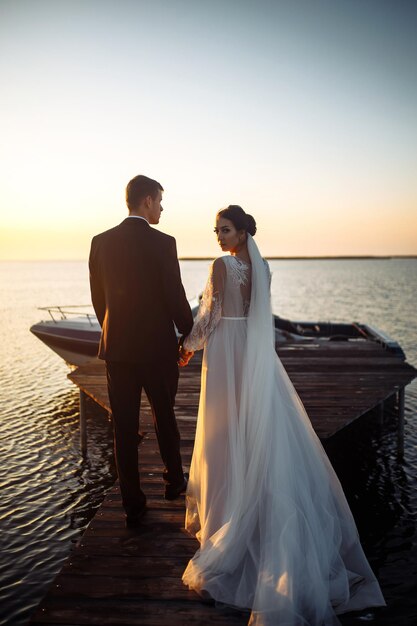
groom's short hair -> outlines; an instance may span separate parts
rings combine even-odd
[[[163,191],[163,188],[159,182],[143,175],[138,175],[129,181],[126,187],[126,203],[130,211],[137,208],[143,199],[149,195],[155,200],[159,190]]]

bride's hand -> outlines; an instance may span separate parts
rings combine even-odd
[[[183,367],[187,366],[190,360],[194,354],[194,352],[190,352],[186,351],[183,347],[181,347],[179,353],[178,363],[179,367]]]

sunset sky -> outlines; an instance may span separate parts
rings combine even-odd
[[[0,0],[0,259],[87,259],[91,236],[120,222],[127,213],[123,191],[128,180],[140,172],[157,179],[164,186],[164,212],[158,228],[176,237],[180,256],[218,255],[219,251],[212,231],[216,210],[232,203],[240,204],[258,220],[258,241],[265,256],[417,254],[417,2],[401,0]]]

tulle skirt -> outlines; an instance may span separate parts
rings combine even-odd
[[[195,442],[186,497],[186,529],[200,541],[200,548],[188,564],[183,576],[185,585],[203,595],[207,594],[217,602],[251,611],[249,624],[259,626],[318,626],[339,624],[336,615],[344,612],[385,605],[381,590],[362,550],[354,520],[340,484],[324,450],[313,430],[304,408],[276,353],[266,355],[252,373],[246,369],[247,321],[222,319],[208,340],[203,357],[200,401]]]

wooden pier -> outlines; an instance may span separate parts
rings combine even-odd
[[[245,625],[249,615],[204,604],[199,597],[185,588],[181,581],[182,572],[199,544],[184,531],[184,497],[170,503],[163,499],[162,468],[149,405],[143,401],[140,426],[143,437],[140,447],[140,462],[141,480],[148,499],[149,510],[140,529],[126,529],[118,484],[112,488],[44,599],[32,617],[31,625],[100,625],[113,624],[158,626],[209,625]],[[404,413],[404,387],[417,376],[417,370],[375,342],[312,342],[281,345],[278,353],[307,410],[315,430],[321,439],[328,439],[378,406],[383,419],[383,402],[398,393],[399,415],[398,447],[402,449]],[[200,385],[201,352],[181,372],[176,405],[176,411],[182,439],[182,453],[185,467],[189,466],[193,446]],[[82,421],[86,394],[105,409],[109,410],[103,363],[97,360],[79,368],[68,376],[80,389]],[[86,446],[87,437],[84,425],[82,440]]]

